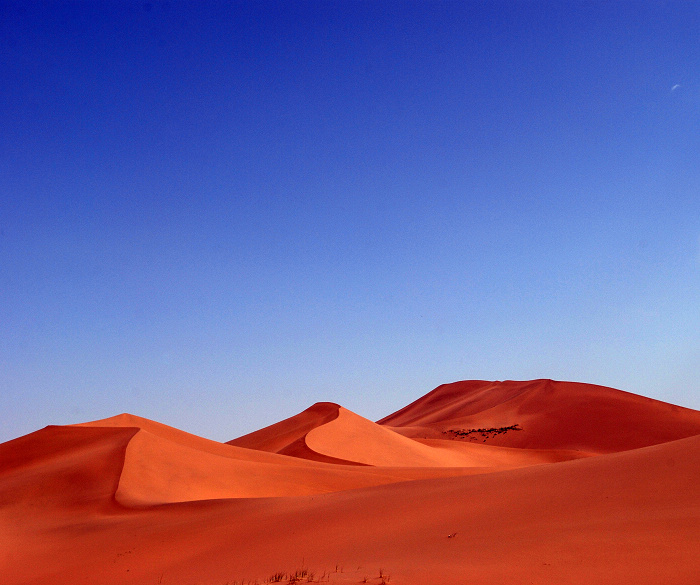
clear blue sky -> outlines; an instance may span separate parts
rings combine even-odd
[[[222,441],[285,418],[320,400],[335,401],[368,418],[379,419],[443,383],[463,379],[526,379],[544,377],[601,384],[700,409],[700,5],[696,2],[226,2],[0,2],[0,441],[46,426],[85,421],[130,412]]]

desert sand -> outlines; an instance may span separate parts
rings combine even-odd
[[[48,427],[0,445],[0,584],[146,584],[214,585],[275,582],[299,582],[429,584],[700,584],[700,412],[605,387],[579,383],[536,380],[524,382],[467,381],[445,384],[376,423],[333,403],[318,403],[295,416],[226,443],[211,441],[154,421],[127,414],[88,423]]]

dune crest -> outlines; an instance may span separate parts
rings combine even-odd
[[[334,403],[326,402],[320,402],[315,404],[298,414],[261,429],[227,442],[227,444],[253,449],[278,453],[303,438],[313,429],[337,418],[340,406]]]

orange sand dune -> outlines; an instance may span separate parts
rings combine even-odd
[[[537,381],[530,383],[467,383],[443,386],[377,425],[337,405],[322,403],[290,419],[224,445],[145,419],[127,414],[82,425],[50,427],[0,445],[0,582],[12,585],[95,583],[106,584],[189,584],[262,583],[273,575],[305,567],[327,583],[381,583],[380,572],[391,575],[389,584],[463,583],[611,584],[700,583],[700,434],[639,448],[630,446],[646,434],[633,423],[645,425],[650,437],[689,432],[700,413],[596,386]],[[522,429],[475,442],[442,434],[456,421],[481,421],[478,426],[520,424]],[[598,413],[602,422],[590,426],[611,434],[603,440],[592,430],[560,428],[577,416],[565,408],[581,408],[586,416]],[[513,435],[528,446],[540,443],[541,449],[497,445]],[[590,448],[590,452],[563,449],[574,437],[576,448]],[[305,458],[307,452],[334,462]],[[295,445],[295,457],[280,453]],[[618,423],[626,413],[632,422]]]
[[[577,458],[585,455],[577,451],[545,450],[536,453],[517,449],[507,449],[460,443],[452,441],[417,441],[374,423],[336,404],[328,403],[318,403],[299,414],[255,432],[227,442],[231,445],[267,450],[300,458],[339,464],[354,464],[384,467],[481,467],[490,469],[522,466]]]
[[[252,498],[309,495],[409,480],[488,472],[492,470],[488,465],[473,465],[460,469],[427,469],[410,466],[387,468],[346,466],[318,462],[217,443],[141,417],[125,414],[108,419],[64,427],[50,427],[1,445],[6,454],[0,467],[0,475],[15,472],[21,482],[16,494],[27,494],[28,477],[37,484],[33,489],[42,489],[45,501],[61,500],[67,491],[52,488],[53,482],[36,478],[73,473],[65,468],[76,460],[87,468],[106,465],[105,448],[111,448],[111,478],[101,490],[107,501],[113,499],[121,505],[139,506],[222,498]],[[82,482],[93,487],[98,481],[92,477],[86,477]],[[96,448],[100,460],[88,459]]]
[[[512,381],[499,382],[465,381],[442,385],[404,408],[379,421],[380,425],[392,427],[408,436],[434,438],[451,429],[499,428],[518,424],[522,430],[511,431],[487,438],[488,444],[525,448],[578,450],[591,453],[606,453],[638,448],[700,434],[700,412],[613,389],[590,384],[544,380],[524,382]]]
[[[293,496],[315,494],[414,479],[487,472],[491,470],[488,465],[464,465],[465,469],[438,471],[405,464],[402,469],[355,468],[307,460],[214,442],[147,419],[127,414],[123,414],[112,418],[74,426],[97,428],[123,427],[135,430],[123,453],[123,467],[114,496],[119,503],[134,506],[150,505],[211,499]],[[383,433],[394,434],[379,427]]]
[[[305,438],[314,429],[331,421],[338,417],[340,408],[337,404],[326,402],[319,402],[298,414],[262,429],[232,440],[227,443],[236,446],[288,455],[300,458],[331,463],[361,465],[362,463],[336,458],[319,452],[309,448]]]
[[[382,467],[482,467],[499,468],[512,467],[577,458],[583,455],[576,452],[552,451],[528,452],[521,449],[510,449],[440,440],[428,440],[418,441],[403,436],[340,407],[338,416],[331,421],[315,428],[306,435],[306,444],[315,452],[341,459]]]

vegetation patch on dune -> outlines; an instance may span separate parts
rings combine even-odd
[[[509,426],[469,429],[450,429],[442,432],[453,438],[465,438],[472,441],[477,441],[480,435],[482,440],[491,439],[498,435],[507,433],[509,431],[519,431],[523,429],[517,423]]]

